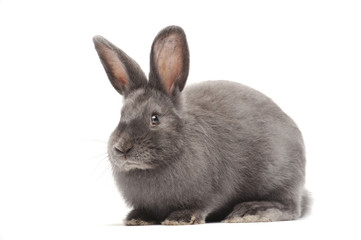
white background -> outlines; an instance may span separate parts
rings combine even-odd
[[[359,239],[360,209],[360,143],[361,129],[360,125],[361,35],[361,9],[359,1],[185,1],[34,1],[9,1],[0,1],[0,230],[0,239],[150,239],[154,237],[170,239],[204,237],[260,238],[297,239],[320,237],[341,237],[345,239]],[[97,34],[103,35],[130,55],[148,72],[150,45],[160,29],[173,24],[182,26],[187,33],[191,57],[191,68],[187,84],[208,79],[227,79],[240,82],[255,88],[269,96],[297,122],[304,135],[307,151],[307,187],[313,194],[314,202],[312,214],[300,221],[259,224],[210,224],[180,227],[123,227],[121,223],[128,210],[114,186],[106,156],[106,141],[119,119],[122,100],[110,85],[93,46],[92,37]]]

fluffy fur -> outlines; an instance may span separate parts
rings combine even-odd
[[[112,84],[125,99],[122,110],[120,122],[109,139],[108,151],[116,183],[125,200],[133,209],[126,218],[126,225],[140,225],[161,223],[166,225],[193,224],[215,221],[232,222],[246,222],[292,220],[301,217],[307,208],[307,194],[304,189],[305,167],[305,152],[301,134],[295,123],[270,99],[261,93],[243,85],[228,81],[207,81],[184,88],[188,74],[189,62],[189,53],[185,34],[180,27],[171,26],[162,30],[154,40],[151,53],[151,68],[148,82],[137,63],[119,49],[102,37],[94,37],[95,47]],[[152,116],[156,116],[159,122],[152,122]]]

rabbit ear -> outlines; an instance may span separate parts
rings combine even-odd
[[[188,76],[189,68],[189,52],[185,33],[182,28],[175,26],[169,26],[161,31],[156,37],[152,45],[150,60],[150,65],[149,84],[154,87],[165,92],[171,96],[173,96],[178,92],[182,91],[185,85]]]
[[[121,50],[104,38],[100,36],[95,36],[93,39],[95,46],[97,52],[110,81],[114,88],[121,94],[125,96],[130,92],[141,87],[145,86],[147,83],[146,77],[144,73],[136,62]]]

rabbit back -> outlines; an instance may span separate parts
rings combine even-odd
[[[214,201],[220,206],[231,206],[230,202],[235,202],[255,200],[283,200],[288,199],[296,204],[299,209],[302,200],[305,171],[305,154],[302,136],[294,121],[288,116],[269,98],[257,91],[242,84],[226,81],[209,81],[189,86],[184,92],[184,108],[189,124],[188,141],[193,143],[193,147],[199,155],[203,155],[203,166],[207,166],[211,174],[212,187],[218,190]]]

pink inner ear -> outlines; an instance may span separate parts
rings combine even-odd
[[[128,76],[124,65],[120,60],[117,53],[115,51],[104,46],[101,51],[103,59],[103,60],[107,62],[112,73],[112,74],[118,81],[113,83],[119,87],[121,87],[121,85],[126,85],[127,83]]]
[[[176,34],[172,34],[167,37],[161,41],[159,41],[154,45],[155,61],[158,71],[160,77],[162,82],[166,88],[168,92],[172,92],[174,83],[181,72],[183,68],[183,43],[181,38]]]

